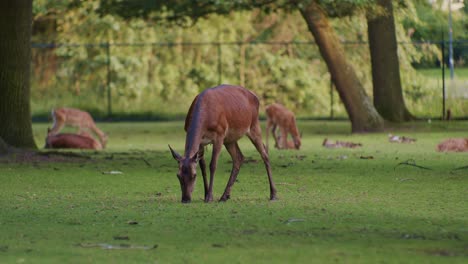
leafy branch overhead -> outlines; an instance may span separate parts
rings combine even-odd
[[[119,15],[125,19],[138,18],[144,18],[150,21],[159,22],[167,22],[185,26],[194,24],[201,18],[203,18],[211,14],[226,15],[234,11],[244,11],[248,10],[259,9],[266,13],[275,12],[279,10],[289,11],[298,9],[309,4],[312,0],[235,0],[231,1],[227,0],[194,0],[183,0],[167,1],[161,0],[157,1],[145,0],[102,0],[98,12],[103,15],[106,14],[112,14]],[[374,1],[370,0],[345,0],[341,1],[325,0],[318,0],[317,2],[321,5],[330,17],[341,17],[353,15],[355,12],[374,7]]]

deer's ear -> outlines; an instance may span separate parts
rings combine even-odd
[[[182,158],[177,152],[172,149],[170,145],[168,145],[174,159],[178,161],[180,161]]]
[[[202,150],[200,149],[197,153],[196,152],[192,158],[191,156],[191,160],[196,163],[200,160],[201,156],[201,154]]]

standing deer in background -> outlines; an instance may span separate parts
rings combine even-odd
[[[84,133],[80,135],[68,133],[52,134],[50,129],[48,129],[48,133],[46,139],[45,148],[61,148],[84,149],[90,149],[101,150],[102,148],[101,143],[94,139],[90,134]]]
[[[270,104],[266,108],[267,120],[266,136],[267,150],[268,148],[269,134],[270,128],[273,135],[275,142],[275,146],[279,149],[283,149],[292,148],[299,149],[301,145],[301,140],[299,132],[297,127],[295,118],[294,113],[286,108],[282,105],[277,103]],[[292,134],[293,142],[287,141],[288,134]],[[281,135],[279,137],[276,133],[276,128],[279,127]]]
[[[79,128],[78,134],[82,134],[85,129],[89,130],[95,133],[99,138],[102,146],[105,147],[108,139],[107,135],[97,127],[92,117],[88,112],[73,108],[61,107],[63,108],[57,108],[52,110],[53,126],[50,132],[53,135],[58,134],[61,129],[66,125]]]
[[[206,90],[199,94],[192,103],[185,120],[186,139],[184,156],[180,155],[169,146],[172,155],[179,165],[177,176],[180,182],[183,203],[190,202],[196,178],[196,166],[199,161],[204,183],[205,197],[204,201],[209,202],[213,200],[213,193],[212,195],[214,177],[220,152],[223,144],[231,156],[233,164],[229,180],[220,201],[225,201],[229,199],[232,186],[235,182],[244,158],[237,142],[244,134],[249,138],[260,154],[266,167],[270,189],[270,200],[276,200],[276,189],[271,174],[269,158],[261,139],[261,130],[258,117],[259,113],[259,101],[255,94],[242,87],[227,85],[222,85]],[[210,173],[209,186],[206,175],[206,164],[204,158],[204,147],[208,144],[213,144],[213,148],[210,166]]]

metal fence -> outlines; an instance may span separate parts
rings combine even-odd
[[[203,89],[222,83],[240,84],[256,92],[265,104],[275,101],[280,101],[296,111],[300,117],[331,119],[348,117],[331,82],[327,69],[314,42],[202,42],[196,43],[107,43],[85,44],[32,44],[32,84],[31,101],[33,117],[46,117],[51,109],[58,106],[72,106],[88,110],[99,118],[124,118],[163,119],[183,116],[194,96]],[[399,43],[399,52],[411,57],[412,65],[401,63],[402,83],[406,104],[414,115],[421,118],[445,119],[448,109],[452,118],[468,119],[468,68],[466,59],[468,55],[468,42],[453,42],[455,71],[451,79],[447,64],[449,51],[447,41],[418,43]],[[348,58],[353,65],[368,94],[372,96],[370,60],[367,42],[343,42]],[[414,71],[414,65],[422,69]]]

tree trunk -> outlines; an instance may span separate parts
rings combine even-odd
[[[0,1],[0,32],[1,36],[0,45],[0,116],[1,123],[0,128],[0,137],[6,143],[12,146],[22,148],[36,148],[32,132],[32,128],[30,108],[30,77],[31,45],[30,41],[32,28],[32,0],[16,0],[14,1]]]
[[[0,140],[0,155],[5,154],[8,152],[8,146],[2,139],[1,137]]]
[[[393,11],[392,0],[378,0],[377,4],[385,10],[385,14],[377,16],[373,16],[369,13],[367,17],[369,45],[370,50],[372,67],[373,90],[374,106],[382,117],[388,121],[397,122],[409,121],[414,118],[407,109],[403,97],[401,84],[399,63]]]
[[[345,107],[352,124],[352,132],[373,132],[382,131],[384,123],[382,118],[375,109],[371,102],[351,65],[347,62],[344,50],[334,30],[328,22],[328,18],[324,10],[320,7],[318,3],[314,0],[307,6],[300,8],[301,13],[307,24],[319,48],[320,52],[326,63],[340,97]]]

